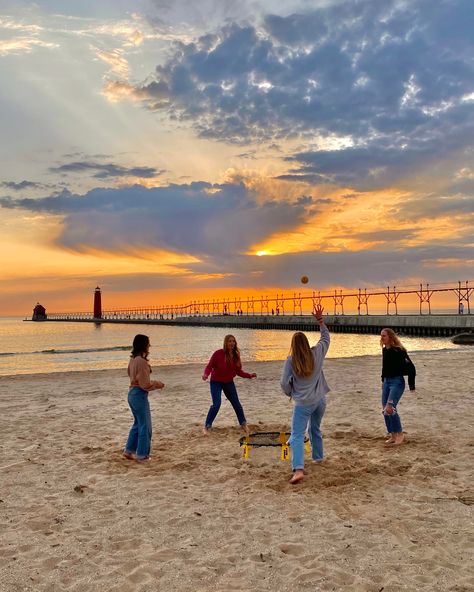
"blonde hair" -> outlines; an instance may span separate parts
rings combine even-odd
[[[304,377],[308,377],[314,372],[314,358],[307,338],[305,334],[301,332],[297,332],[293,335],[291,343],[290,354],[292,357],[292,367],[295,374]]]
[[[385,328],[381,330],[383,331],[381,332],[385,331],[387,334],[389,338],[389,342],[388,347],[390,348],[399,349],[405,351],[406,351],[406,349],[402,344],[399,338],[393,330],[393,329],[389,328]],[[383,348],[385,346],[384,345],[381,338],[380,343]]]
[[[240,352],[238,347],[236,338],[230,334],[224,337],[223,347],[225,354],[226,362],[228,366],[234,362],[239,369],[241,367]],[[228,343],[231,338],[235,340],[235,345],[230,353],[227,347]]]

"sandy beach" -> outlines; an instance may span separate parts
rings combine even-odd
[[[201,380],[202,365],[155,367],[153,377],[166,382],[166,390],[150,394],[154,427],[152,462],[142,465],[123,459],[120,454],[132,420],[127,403],[126,358],[123,371],[102,371],[0,378],[1,431],[0,492],[0,591],[142,592],[275,591],[466,591],[474,590],[473,467],[473,382],[474,351],[418,353],[412,356],[418,371],[416,392],[406,391],[399,408],[407,439],[400,447],[387,447],[380,405],[380,357],[325,360],[325,373],[332,390],[323,424],[326,458],[322,464],[307,463],[305,481],[295,487],[287,483],[291,475],[290,462],[281,461],[278,448],[252,449],[248,460],[242,458],[239,428],[229,403],[224,401],[210,438],[203,437],[200,429],[210,402],[209,385]],[[245,370],[259,374],[256,380],[235,379],[252,432],[289,430],[292,406],[278,388],[282,362],[245,363]]]

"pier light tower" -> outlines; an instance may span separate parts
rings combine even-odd
[[[101,293],[101,289],[97,286],[94,292],[94,302],[93,315],[94,319],[101,319],[102,317]]]
[[[46,309],[38,302],[34,308],[32,318],[33,321],[45,321],[47,320]]]

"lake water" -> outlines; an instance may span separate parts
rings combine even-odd
[[[47,322],[43,323],[25,322],[21,319],[0,318],[0,375],[9,375],[123,368],[127,365],[132,341],[135,334],[144,333],[150,336],[151,343],[150,360],[152,365],[197,363],[206,364],[212,352],[222,346],[224,335],[230,331],[236,336],[241,352],[243,364],[250,361],[283,360],[287,357],[293,331],[216,328],[212,327],[142,326],[108,324]],[[335,333],[332,337],[328,358],[340,358],[367,355],[380,355],[379,339],[378,335]],[[437,350],[461,350],[465,347],[452,344],[449,338],[404,337],[403,342],[409,352]],[[307,333],[312,346],[319,338],[319,332]]]

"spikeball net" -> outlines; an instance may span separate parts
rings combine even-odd
[[[286,461],[290,461],[290,445],[288,442],[291,434],[288,432],[257,432],[241,437],[239,441],[240,445],[243,449],[243,458],[249,458],[251,449],[253,448],[270,447],[280,449],[280,459]],[[305,451],[310,453],[310,447],[309,438],[305,435]]]

